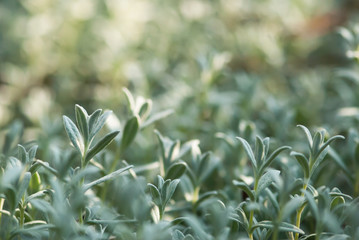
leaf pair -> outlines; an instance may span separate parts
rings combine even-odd
[[[268,187],[274,182],[278,182],[280,171],[271,169],[264,174],[260,177],[258,183],[255,185],[259,186],[255,189],[251,190],[250,186],[243,181],[241,181],[233,180],[233,184],[237,187],[239,188],[247,194],[251,201],[255,201],[263,190],[264,190]]]
[[[179,179],[171,180],[169,179],[165,180],[160,176],[158,174],[157,178],[158,182],[157,186],[154,185],[150,183],[148,185],[149,189],[150,187],[150,192],[154,203],[158,206],[160,212],[160,216],[162,216],[165,210],[165,208],[169,201],[173,195],[180,181]]]
[[[297,161],[300,165],[303,171],[305,179],[309,179],[317,167],[322,161],[327,154],[329,149],[329,145],[334,141],[338,139],[344,139],[344,137],[340,135],[336,135],[330,138],[326,141],[324,141],[325,130],[317,131],[313,138],[310,132],[306,127],[302,125],[298,125],[304,132],[306,136],[310,152],[309,159],[304,154],[293,151],[292,150],[291,155],[295,157]]]
[[[63,116],[63,121],[65,129],[70,140],[73,146],[79,151],[82,156],[83,161],[82,164],[85,165],[95,156],[108,145],[111,143],[114,138],[118,135],[119,131],[114,131],[109,133],[97,142],[94,146],[90,147],[95,136],[103,127],[107,119],[113,111],[107,111],[102,114],[102,110],[100,109],[97,110],[90,115],[89,116],[85,109],[78,105],[76,105],[75,108],[76,121],[76,125],[71,119],[66,116]]]
[[[152,109],[152,100],[150,99],[144,99],[146,98],[140,96],[135,99],[131,93],[127,88],[123,88],[123,93],[124,91],[128,104],[129,108],[133,116],[138,116],[138,121],[141,129],[146,127],[155,122],[166,117],[174,112],[173,110],[169,109],[170,110],[165,110],[163,111],[150,116]]]
[[[165,176],[165,179],[175,179],[179,178],[186,172],[188,168],[187,164],[183,161],[178,158],[182,157],[188,150],[185,145],[182,149],[179,140],[173,141],[170,139],[161,135],[161,133],[157,130],[155,130],[155,134],[156,134],[159,141],[161,154],[161,174]]]
[[[264,172],[271,164],[280,153],[285,150],[289,150],[292,148],[288,146],[283,146],[278,148],[274,151],[272,153],[269,157],[267,157],[269,150],[269,144],[270,140],[268,137],[263,139],[261,139],[258,135],[256,138],[255,149],[254,153],[248,142],[244,139],[240,137],[236,137],[242,144],[248,157],[252,164],[254,172],[255,177],[260,176],[264,173]]]

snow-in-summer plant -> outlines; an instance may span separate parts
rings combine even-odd
[[[135,101],[131,93],[124,89],[130,111],[128,116],[121,117],[125,123],[121,128],[120,120],[110,111],[95,110],[91,115],[81,105],[75,105],[75,120],[63,115],[63,128],[59,128],[62,133],[49,143],[43,140],[27,142],[23,141],[24,125],[15,121],[7,130],[2,142],[0,181],[0,239],[110,239],[133,240],[147,239],[180,240],[248,239],[255,240],[278,239],[354,239],[358,237],[359,222],[356,213],[359,209],[356,186],[359,173],[352,167],[357,165],[358,147],[358,135],[353,129],[346,141],[340,134],[329,138],[327,131],[319,130],[312,136],[308,128],[298,125],[305,133],[306,139],[299,135],[284,144],[274,136],[270,138],[253,137],[255,132],[261,135],[254,123],[240,125],[240,137],[222,133],[215,135],[226,141],[227,145],[218,144],[215,148],[202,151],[204,147],[198,139],[185,141],[169,139],[170,134],[153,128],[146,135],[144,130],[170,114],[171,110],[151,114],[152,101],[141,97]],[[337,181],[326,184],[327,173],[334,164],[354,191],[345,193],[342,183],[336,185]],[[139,154],[131,155],[132,151],[143,151],[144,138],[150,138],[151,154],[143,159],[136,159]],[[343,148],[349,151],[344,154],[340,153]],[[308,146],[307,152],[303,146]]]

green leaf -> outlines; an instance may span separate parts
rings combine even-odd
[[[313,155],[314,159],[319,155],[318,153],[320,146],[323,141],[324,138],[322,133],[323,132],[319,131],[317,132],[316,132],[313,138],[313,144],[311,150],[311,151]]]
[[[311,134],[309,130],[305,126],[301,125],[297,125],[297,127],[299,127],[304,131],[307,138],[307,139],[309,146],[310,150],[312,148],[313,142]]]
[[[6,132],[5,139],[3,145],[3,152],[6,156],[10,151],[13,143],[16,142],[16,138],[20,138],[23,132],[23,123],[18,120],[15,120],[10,126],[10,128],[7,133]]]
[[[84,139],[86,145],[88,144],[89,140],[89,132],[88,119],[88,115],[85,109],[79,105],[77,103],[75,106],[75,112],[76,120],[78,128]]]
[[[258,184],[258,188],[256,192],[255,191],[256,196],[259,196],[260,193],[274,182],[276,182],[279,177],[280,173],[280,171],[278,170],[269,169],[265,174],[260,177]]]
[[[181,141],[177,140],[175,141],[174,141],[168,150],[168,152],[166,160],[166,165],[171,163],[171,161],[175,160],[178,155],[180,151],[180,142]]]
[[[329,145],[329,144],[338,139],[340,139],[344,140],[345,138],[346,137],[339,135],[335,135],[337,136],[334,136],[330,138],[321,146],[316,155],[317,156],[319,156]]]
[[[304,197],[296,196],[289,200],[284,206],[282,210],[282,219],[284,219],[284,220],[289,217],[294,212],[303,204],[305,199]]]
[[[40,160],[37,159],[35,163],[33,164],[38,164],[42,166],[47,170],[53,174],[53,175],[58,176],[59,176],[59,174],[57,170],[51,167],[50,166],[48,162],[44,162]]]
[[[30,148],[28,152],[29,156],[29,160],[32,161],[33,161],[36,155],[37,149],[38,149],[38,145],[34,145],[34,146]]]
[[[255,157],[251,148],[249,144],[245,139],[238,137],[236,138],[239,140],[240,140],[250,160],[255,169],[257,169],[257,163]]]
[[[283,222],[279,224],[279,230],[283,232],[290,232],[302,234],[305,234],[305,232],[294,225],[286,222]],[[273,229],[275,226],[273,222],[265,220],[266,221],[257,222],[259,223],[254,224],[251,230],[252,232],[257,228],[261,227],[262,228]]]
[[[171,165],[168,169],[166,173],[165,179],[177,179],[179,178],[186,172],[187,168],[187,164],[185,162],[181,161],[176,163],[175,163]]]
[[[271,203],[274,208],[276,213],[278,213],[280,211],[280,207],[275,195],[271,190],[267,188],[268,189],[265,189],[266,194]]]
[[[264,156],[265,158],[268,154],[269,149],[270,139],[271,138],[267,137],[263,139],[264,149],[265,153],[264,151]]]
[[[172,181],[171,181],[169,185],[168,186],[166,193],[166,195],[164,205],[167,205],[168,201],[170,200],[174,193],[180,181],[180,179],[176,179]]]
[[[185,235],[181,232],[178,230],[174,230],[176,231],[172,232],[172,240],[183,240],[185,237]]]
[[[163,187],[165,182],[163,178],[159,175],[157,175],[158,189],[161,191]]]
[[[91,160],[91,159],[108,145],[111,143],[114,138],[118,135],[119,131],[113,131],[105,136],[94,145],[87,153],[85,159],[85,163],[86,163]]]
[[[248,195],[252,202],[253,201],[255,200],[254,195],[252,191],[248,185],[245,182],[234,180],[232,181],[234,185],[242,190]]]
[[[25,193],[29,185],[31,178],[31,173],[29,172],[25,172],[25,174],[23,176],[19,186],[18,186],[16,194],[16,203],[18,204],[20,201],[22,197]]]
[[[161,152],[161,156],[164,161],[166,158],[165,140],[163,136],[161,134],[156,128],[154,131],[154,132],[156,135],[159,141]]]
[[[25,148],[22,145],[18,144],[18,157],[24,165],[25,164],[29,162],[29,155]]]
[[[280,147],[273,152],[261,167],[259,171],[259,175],[261,175],[271,164],[274,160],[282,151],[286,150],[290,150],[292,148],[288,146],[283,146],[281,147]]]
[[[122,91],[125,93],[126,99],[129,105],[129,107],[133,115],[135,114],[135,101],[133,95],[131,93],[127,88],[123,88]]]
[[[330,209],[331,211],[337,206],[345,203],[345,199],[343,197],[339,196],[334,198],[333,198],[330,204]]]
[[[158,188],[154,185],[150,183],[148,183],[147,186],[149,187],[153,202],[158,206],[161,206],[162,205],[162,201],[160,192]]]
[[[169,184],[170,186],[171,181],[172,180],[168,179],[164,181],[162,186],[161,188],[159,184],[159,188],[161,195],[161,199],[163,200],[162,203],[163,201],[163,206],[164,208],[167,203],[167,195]]]
[[[152,107],[152,100],[149,99],[143,104],[142,105],[138,113],[138,114],[142,121],[146,119],[151,111]]]
[[[136,135],[139,128],[139,117],[137,116],[135,116],[126,122],[126,124],[123,133],[121,143],[121,149],[124,150],[129,146],[134,139]]]
[[[102,109],[98,109],[92,113],[89,117],[88,119],[88,123],[89,133],[92,133],[93,131],[93,129],[97,122],[102,112]]]
[[[84,143],[81,135],[75,124],[73,123],[71,119],[70,120],[67,116],[63,116],[63,121],[66,132],[72,144],[81,154],[82,156],[84,153]]]
[[[33,200],[34,199],[43,197],[49,194],[50,191],[51,193],[51,190],[47,189],[43,190],[42,190],[35,193],[27,197],[26,198],[24,204],[25,205],[29,202]]]
[[[316,203],[312,195],[308,191],[304,191],[305,196],[307,200],[307,203],[310,208],[312,213],[317,221],[320,221],[320,217],[318,208]]]
[[[264,157],[264,153],[265,149],[264,144],[262,140],[259,136],[256,136],[255,148],[254,155],[255,153],[255,158],[259,166],[261,165],[263,157]]]
[[[93,126],[91,130],[91,132],[89,138],[92,139],[102,128],[105,125],[106,121],[108,118],[112,113],[112,111],[106,111],[100,116],[98,118],[96,122]],[[93,117],[96,118],[96,115]]]
[[[309,161],[306,157],[306,156],[301,153],[300,153],[293,151],[292,151],[290,155],[295,157],[298,162],[301,166],[304,174],[304,178],[309,178],[310,171],[309,166]]]
[[[83,187],[82,187],[84,191],[86,191],[96,185],[103,183],[103,182],[111,180],[117,177],[124,172],[134,167],[131,165],[117,170],[105,176],[91,182],[87,184],[84,184]]]

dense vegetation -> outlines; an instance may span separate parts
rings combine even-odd
[[[144,1],[108,0],[102,1],[2,0],[0,7],[0,239],[139,239],[152,240],[319,239],[359,239],[359,37],[359,26],[355,23],[359,16],[359,7],[356,0],[326,1],[325,7],[320,1],[286,0],[218,0]]]

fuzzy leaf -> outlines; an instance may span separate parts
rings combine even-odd
[[[185,237],[185,235],[181,232],[178,230],[174,230],[176,231],[172,232],[172,240],[183,240]]]
[[[89,140],[89,134],[88,119],[88,115],[85,109],[79,105],[77,103],[75,106],[75,110],[76,122],[79,130],[83,137],[85,142],[88,142]]]
[[[279,178],[280,171],[276,170],[270,169],[265,174],[260,177],[258,184],[258,188],[256,192],[256,196],[260,196],[259,195],[261,192],[262,191],[268,187]]]
[[[103,182],[111,180],[117,177],[124,172],[134,167],[131,165],[117,170],[105,176],[91,182],[87,184],[84,184],[83,187],[82,187],[84,191],[86,191],[96,185],[103,183]]]
[[[320,217],[318,208],[316,203],[312,195],[312,194],[307,191],[305,191],[305,196],[307,200],[307,203],[309,207],[310,208],[312,213],[317,221],[320,221]]]
[[[135,114],[135,101],[133,96],[130,91],[126,88],[124,88],[121,90],[125,93],[126,99],[129,105],[130,111],[131,109],[132,114]]]
[[[84,143],[81,135],[75,124],[74,125],[73,121],[66,116],[63,116],[63,121],[65,129],[70,140],[72,144],[81,154],[82,156],[84,153]]]
[[[289,223],[283,222],[279,224],[279,230],[283,232],[290,232],[302,234],[304,234],[306,233],[302,230],[298,228],[294,225]],[[257,228],[261,227],[262,228],[272,229],[274,228],[274,224],[272,221],[268,221],[266,220],[264,221],[259,222],[255,224],[254,224],[251,230],[252,231],[253,231]]]
[[[289,217],[294,212],[302,205],[305,199],[304,197],[296,196],[288,201],[284,206],[282,210],[283,213],[282,218],[284,220]]]
[[[304,178],[308,178],[310,173],[309,164],[309,160],[301,153],[297,153],[299,152],[292,151],[290,155],[294,156],[298,162],[301,166],[304,174]]]
[[[91,123],[94,125],[91,128],[91,132],[89,138],[92,139],[102,128],[105,125],[106,121],[111,114],[112,114],[112,111],[107,111],[102,114],[102,115],[98,117],[97,121],[95,123]],[[94,115],[94,121],[95,119],[97,114],[95,111],[96,115]]]
[[[329,144],[338,139],[340,139],[344,140],[345,138],[346,137],[339,135],[335,135],[337,136],[334,136],[330,138],[321,146],[316,155],[317,156],[319,156],[329,145]]]
[[[324,138],[323,135],[321,131],[317,131],[319,132],[316,132],[313,138],[313,144],[311,150],[312,153],[315,158],[316,155],[320,155],[318,153],[321,143],[322,143]]]
[[[135,116],[126,122],[126,124],[123,133],[121,143],[121,149],[123,150],[127,148],[131,143],[134,139],[136,135],[139,128],[139,117],[137,116]]]
[[[162,204],[161,194],[160,193],[158,188],[154,185],[150,183],[148,183],[147,186],[149,187],[152,198],[154,202],[157,206],[161,206]]]
[[[22,180],[20,184],[17,189],[16,196],[16,203],[18,204],[20,201],[22,197],[25,193],[29,185],[31,178],[31,174],[30,172],[26,172],[23,176]]]
[[[24,165],[25,164],[29,162],[29,155],[25,148],[22,145],[18,144],[18,157]]]
[[[88,118],[88,123],[89,133],[91,133],[93,128],[98,120],[99,116],[101,115],[102,109],[98,109],[92,113]]]
[[[253,202],[254,200],[254,195],[252,191],[249,186],[245,183],[241,181],[233,180],[233,184],[237,187],[244,191],[249,197]]]
[[[113,131],[105,136],[94,145],[87,153],[85,159],[85,163],[86,163],[91,160],[91,159],[108,145],[111,143],[114,138],[118,135],[119,131]]]
[[[297,127],[299,127],[304,131],[307,138],[308,144],[309,144],[309,148],[312,148],[313,142],[311,134],[309,130],[305,126],[301,125],[297,125]]]
[[[164,205],[166,205],[173,195],[180,181],[180,179],[176,179],[172,181],[171,181],[166,190],[165,200]]]
[[[340,196],[333,198],[330,204],[330,209],[331,211],[337,206],[341,204],[344,204],[345,202],[344,198]]]
[[[248,156],[250,161],[251,161],[253,166],[254,166],[255,170],[257,167],[257,163],[255,157],[251,148],[249,144],[245,139],[238,137],[236,138],[239,140],[240,140]]]
[[[255,158],[259,166],[261,165],[263,157],[264,157],[264,153],[265,149],[264,144],[262,140],[259,136],[256,136],[255,148],[254,155],[255,153]]]
[[[282,151],[286,150],[290,150],[292,148],[288,146],[283,146],[281,147],[280,147],[273,152],[261,167],[259,173],[260,176],[266,169],[267,168],[269,167],[274,160]]]
[[[150,99],[148,100],[141,106],[139,111],[138,114],[142,121],[147,118],[150,112],[151,112],[152,106],[152,102]]]
[[[186,172],[187,168],[187,164],[185,162],[181,161],[176,163],[175,163],[171,165],[168,169],[166,174],[165,179],[177,179],[179,178]]]

